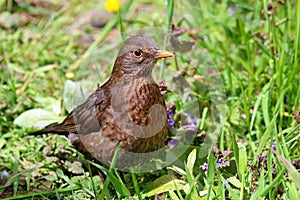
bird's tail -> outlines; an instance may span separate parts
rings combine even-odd
[[[29,133],[28,135],[36,135],[34,136],[41,135],[51,133],[62,135],[63,135],[67,136],[68,135],[68,131],[65,130],[62,126],[62,124],[59,124],[55,125],[50,125],[43,129],[38,131]]]

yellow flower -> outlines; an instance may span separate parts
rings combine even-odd
[[[119,10],[121,5],[120,0],[106,0],[105,5],[106,10],[110,12],[117,12]]]

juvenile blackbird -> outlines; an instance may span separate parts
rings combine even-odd
[[[135,162],[137,155],[155,151],[164,146],[169,133],[165,103],[158,86],[152,78],[152,70],[158,59],[172,56],[172,54],[166,51],[159,50],[156,44],[151,38],[143,36],[137,35],[126,40],[124,45],[119,52],[118,56],[114,64],[112,74],[108,81],[91,94],[85,102],[74,109],[61,124],[47,127],[37,132],[31,133],[31,135],[40,135],[49,133],[53,133],[67,136],[76,149],[83,153],[93,157],[104,164],[109,165],[115,153],[116,148],[120,143],[121,149],[116,163],[120,167],[131,165]]]

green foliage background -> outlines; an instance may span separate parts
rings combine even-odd
[[[12,26],[8,28],[1,28],[0,35],[0,150],[0,196],[15,199],[31,198],[86,199],[119,198],[131,199],[158,198],[163,195],[166,199],[298,199],[300,183],[299,173],[300,165],[299,137],[300,111],[300,76],[299,69],[300,1],[243,0],[239,1],[230,0],[190,1],[162,1],[158,0],[126,1],[120,12],[113,15],[104,28],[98,29],[80,21],[88,11],[95,9],[104,9],[104,2],[75,0],[69,1],[51,1],[50,7],[43,8],[26,1],[0,1],[2,15],[6,13],[31,17],[26,24],[12,22]],[[195,40],[197,45],[209,53],[219,72],[224,84],[226,96],[226,114],[224,125],[215,148],[204,158],[200,158],[201,135],[196,140],[187,153],[180,158],[180,165],[175,163],[164,170],[142,174],[128,173],[124,174],[112,169],[107,169],[83,158],[63,137],[50,135],[35,138],[26,135],[33,129],[21,127],[12,122],[27,110],[39,108],[49,112],[48,118],[51,122],[61,120],[66,114],[68,109],[61,99],[69,94],[63,93],[68,79],[73,81],[84,80],[88,86],[90,77],[84,66],[93,67],[105,63],[109,63],[108,67],[98,79],[101,84],[109,77],[112,64],[107,58],[111,59],[118,53],[103,54],[106,39],[120,34],[120,30],[128,32],[146,27],[152,27],[168,29],[171,24],[188,29],[184,36]],[[194,83],[194,92],[204,108],[211,109],[210,105],[202,95],[199,80],[202,74],[189,72],[188,64],[181,60],[179,70]],[[94,37],[94,42],[83,45],[79,42],[82,35]],[[92,169],[97,169],[107,176],[105,183]],[[95,90],[95,82],[89,88]],[[33,120],[39,116],[33,112]],[[169,67],[176,70],[175,64]],[[164,74],[168,80],[169,74]],[[24,118],[23,123],[29,123]]]

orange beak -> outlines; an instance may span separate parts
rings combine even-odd
[[[170,57],[175,56],[173,54],[167,51],[162,50],[158,50],[156,55],[155,58],[158,59]]]

